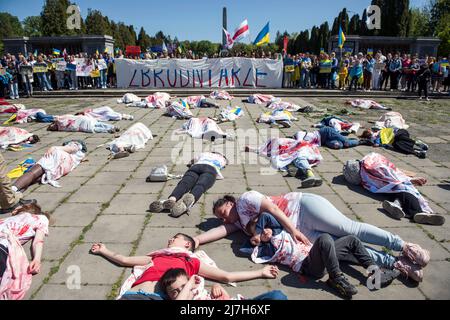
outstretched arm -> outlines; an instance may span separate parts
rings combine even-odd
[[[33,259],[30,264],[28,270],[28,272],[32,274],[36,274],[40,272],[42,254],[45,235],[42,231],[38,230],[37,229],[32,245],[32,255]]]
[[[101,243],[96,243],[92,245],[91,251],[93,254],[100,255],[117,264],[121,266],[128,267],[141,266],[149,264],[153,260],[148,256],[124,256],[107,249],[105,245]]]
[[[235,232],[240,229],[236,226],[231,224],[225,224],[218,227],[211,229],[206,232],[201,234],[194,237],[194,239],[196,243],[196,248],[201,244],[203,244],[215,241],[223,238],[230,234]]]
[[[278,269],[276,266],[268,265],[261,269],[257,270],[230,272],[229,272],[213,267],[201,263],[200,265],[199,274],[200,276],[213,280],[225,283],[245,281],[255,279],[262,278],[275,279],[278,274]]]
[[[307,237],[302,234],[280,208],[269,200],[267,199],[263,199],[260,208],[260,212],[267,212],[273,215],[278,222],[283,226],[285,230],[291,234],[293,238],[302,242],[307,245],[311,245],[311,244]]]

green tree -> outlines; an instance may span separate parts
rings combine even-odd
[[[0,12],[0,53],[3,54],[3,51],[4,47],[2,39],[12,37],[23,36],[24,32],[21,24],[18,18],[6,12]]]
[[[414,8],[410,10],[410,15],[408,31],[408,37],[428,36],[432,36],[434,34],[430,28],[430,12],[425,8]]]
[[[32,37],[42,36],[42,21],[41,16],[30,16],[26,18],[25,18],[22,23],[23,24],[24,34],[25,36]]]
[[[108,18],[103,16],[101,12],[98,10],[93,10],[89,8],[88,10],[88,14],[85,21],[86,27],[86,33],[90,35],[113,35],[113,32],[111,30],[109,20]]]
[[[354,14],[356,15],[353,15],[351,19],[350,18],[348,34],[353,35],[359,35],[360,31],[360,18],[358,14]]]
[[[138,36],[137,45],[140,46],[142,51],[144,51],[151,46],[151,41],[150,37],[145,31],[143,27],[141,27],[140,31]]]
[[[448,56],[450,52],[450,0],[431,0],[430,3],[430,16],[431,14],[430,23],[430,29],[434,31],[433,35],[438,37],[442,40],[438,50],[438,54],[444,56]]]
[[[344,33],[346,34],[348,33],[349,21],[349,17],[346,8],[344,8],[335,19],[332,27],[331,34],[333,35],[337,35],[339,31],[339,27],[341,26]]]
[[[311,51],[316,54],[320,53],[320,39],[319,28],[315,26],[313,26],[313,27],[311,30],[311,38],[310,36],[309,46]]]
[[[46,0],[43,7],[41,14],[42,24],[42,35],[47,36],[55,36],[71,34],[67,28],[67,20],[68,16],[66,12],[71,3],[67,0]]]

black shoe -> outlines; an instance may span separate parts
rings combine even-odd
[[[415,154],[418,158],[423,159],[425,159],[427,155],[426,151],[420,150],[422,151],[416,151]]]
[[[18,203],[17,203],[11,207],[6,209],[0,209],[0,214],[6,214],[10,213],[16,209],[24,205],[29,204],[36,204],[37,202],[37,200],[33,199],[28,200],[22,199],[20,199]]]
[[[373,146],[373,142],[371,140],[367,139],[359,139],[359,145]]]
[[[349,283],[348,279],[342,274],[341,274],[335,278],[331,278],[331,277],[327,280],[327,284],[332,288],[336,289],[339,293],[340,294],[345,297],[351,299],[353,295],[357,294],[358,292],[356,288],[356,287]]]
[[[381,277],[380,282],[381,288],[387,287],[389,285],[402,273],[399,270],[395,269],[391,270],[387,269],[381,269]]]

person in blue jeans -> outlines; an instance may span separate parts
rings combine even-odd
[[[159,286],[162,291],[157,293],[162,299],[171,300],[193,300],[194,296],[192,290],[196,288],[201,282],[201,278],[195,274],[190,278],[184,269],[180,268],[173,268],[175,269],[170,269],[164,273],[159,282]],[[262,294],[249,300],[288,300],[286,295],[281,290],[274,290]],[[212,300],[231,300],[230,296],[220,284],[213,284],[211,291],[209,294]]]
[[[321,137],[321,145],[327,146],[328,148],[335,149],[350,148],[355,147],[361,144],[361,140],[353,138],[348,138],[342,135],[339,131],[334,128],[330,127],[323,127],[318,131]]]

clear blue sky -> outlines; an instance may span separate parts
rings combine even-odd
[[[345,7],[350,11],[360,14],[370,4],[371,0],[274,0],[270,1],[260,0],[137,0],[71,0],[79,5],[83,17],[86,16],[88,8],[97,9],[114,21],[122,21],[128,25],[132,24],[138,31],[142,25],[149,35],[153,35],[160,30],[173,37],[177,36],[179,40],[209,40],[215,42],[221,42],[222,7],[226,6],[228,10],[228,28],[231,33],[243,19],[248,18],[250,30],[250,37],[252,41],[268,20],[270,23],[271,41],[274,41],[276,31],[298,32],[319,24],[326,20],[331,24],[341,9]],[[4,11],[17,16],[22,20],[29,15],[38,15],[41,11],[44,0],[0,0],[0,11]],[[412,6],[416,7],[426,4],[429,0],[410,0]]]

